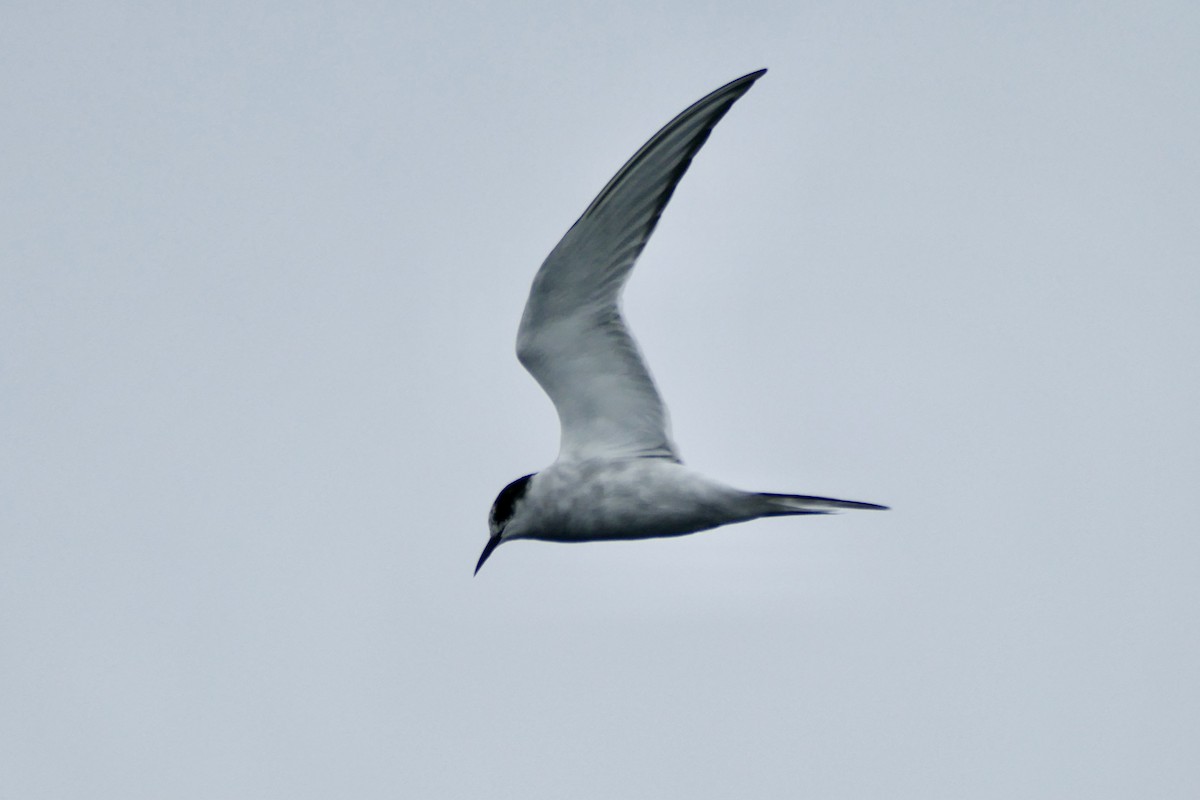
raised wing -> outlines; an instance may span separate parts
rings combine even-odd
[[[654,457],[680,460],[670,436],[666,410],[636,344],[624,324],[619,307],[620,292],[680,179],[718,121],[766,70],[759,70],[729,83],[690,106],[655,135],[615,175],[545,260],[535,277],[520,326],[517,343],[518,358],[548,394],[556,407],[561,427],[560,461],[591,458]]]

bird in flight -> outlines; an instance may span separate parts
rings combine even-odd
[[[534,279],[517,336],[517,356],[554,403],[562,431],[557,461],[543,471],[521,477],[504,488],[493,503],[489,519],[490,536],[475,569],[476,574],[500,543],[522,539],[577,542],[677,536],[768,516],[832,513],[844,509],[886,509],[880,505],[821,497],[742,491],[685,468],[669,432],[666,409],[620,310],[621,291],[676,186],[715,125],[766,70],[759,70],[732,81],[690,106],[658,132],[617,172],[544,261]]]

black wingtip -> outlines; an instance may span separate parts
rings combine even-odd
[[[763,68],[758,70],[751,72],[731,81],[710,94],[717,94],[728,90],[732,88],[744,86],[743,92],[748,90],[751,85],[768,72],[767,68]]]

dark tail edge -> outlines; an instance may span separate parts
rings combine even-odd
[[[765,493],[758,493],[757,496],[767,501],[769,507],[764,516],[808,514],[830,514],[845,510],[889,510],[888,506],[864,502],[843,500],[832,498],[800,495]]]

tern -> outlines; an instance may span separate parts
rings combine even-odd
[[[685,468],[669,431],[666,409],[636,344],[622,318],[620,302],[623,287],[682,176],[716,124],[765,72],[765,68],[736,79],[691,105],[657,133],[617,172],[547,257],[534,278],[517,336],[517,357],[552,400],[560,420],[560,452],[551,467],[513,481],[498,494],[489,514],[490,536],[475,569],[476,574],[500,543],[523,539],[568,542],[639,539],[678,536],[763,517],[833,513],[845,509],[887,509],[880,505],[822,497],[742,491]]]

